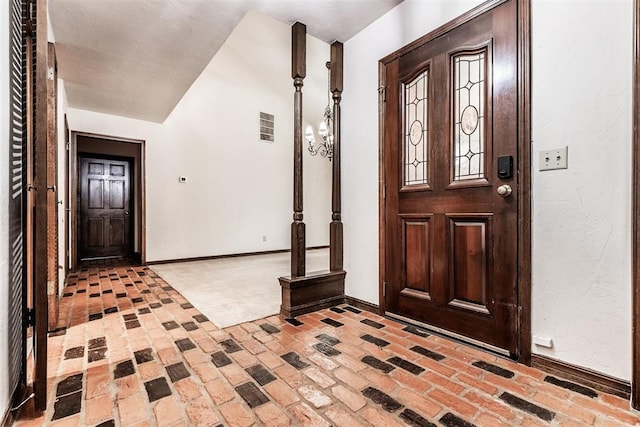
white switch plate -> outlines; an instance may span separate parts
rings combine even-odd
[[[562,169],[568,169],[568,147],[566,146],[561,148],[540,151],[539,166],[539,171]]]

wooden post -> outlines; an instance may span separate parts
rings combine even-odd
[[[303,182],[302,145],[303,141],[302,120],[303,115],[302,98],[302,87],[306,72],[306,26],[297,21],[292,27],[292,77],[294,81],[295,92],[294,97],[294,152],[293,221],[291,228],[291,277],[304,277],[306,273],[306,250],[305,227],[303,220]]]
[[[48,271],[47,288],[49,313],[48,311],[49,330],[55,329],[58,321],[59,311],[59,294],[58,225],[58,194],[57,181],[58,175],[57,160],[58,156],[57,125],[57,64],[54,44],[49,42],[47,58],[47,80],[46,84],[47,96],[47,165],[47,190],[48,228],[47,232],[48,246]]]
[[[35,345],[35,368],[34,381],[35,407],[36,411],[45,411],[47,401],[47,344],[48,322],[48,294],[47,290],[48,268],[48,237],[47,233],[48,221],[48,206],[47,171],[48,167],[47,148],[47,58],[48,52],[47,29],[47,0],[36,0],[36,35],[35,96],[35,147],[34,151],[35,161],[35,217],[34,277]]]
[[[343,224],[341,221],[341,164],[340,149],[341,139],[340,104],[343,87],[343,44],[336,41],[331,45],[330,72],[330,90],[332,94],[333,102],[333,133],[334,137],[333,146],[332,175],[332,221],[330,224],[330,271],[339,271],[343,270]]]
[[[331,224],[331,272],[319,272],[307,276],[305,270],[305,225],[302,220],[302,144],[303,140],[302,123],[302,88],[305,75],[305,63],[306,49],[305,45],[306,27],[300,23],[295,23],[292,29],[292,76],[296,90],[294,101],[294,210],[291,234],[292,241],[291,276],[279,277],[282,293],[281,315],[292,317],[340,304],[345,301],[344,286],[346,272],[342,268],[342,225],[340,217],[340,193],[339,120],[340,116],[339,105],[342,89],[342,43],[333,43],[331,53],[331,79],[330,88],[333,94],[334,104],[334,145],[332,202],[333,220]]]

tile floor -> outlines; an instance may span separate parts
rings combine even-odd
[[[214,426],[394,426],[539,426],[550,425],[573,426],[613,426],[640,425],[640,416],[628,410],[628,401],[574,384],[453,341],[345,305],[289,319],[277,315],[220,330],[166,282],[146,267],[91,268],[69,278],[61,306],[60,328],[49,335],[49,410],[34,420],[25,415],[15,424],[22,426],[176,426],[191,425]]]
[[[268,316],[280,312],[281,292],[278,277],[290,275],[290,252],[279,253],[237,257],[230,257],[207,260],[152,265],[150,268],[161,276],[197,308],[219,327],[225,327]],[[329,266],[329,248],[307,250],[306,255],[307,272],[327,270]]]

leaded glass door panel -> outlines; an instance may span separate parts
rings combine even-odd
[[[385,307],[387,312],[423,322],[514,353],[516,349],[517,317],[517,191],[507,194],[506,186],[516,190],[516,171],[498,171],[498,157],[509,158],[517,166],[517,27],[516,2],[510,0],[488,11],[430,41],[382,61],[382,78],[386,91],[383,112],[385,227]]]

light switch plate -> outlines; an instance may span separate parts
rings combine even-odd
[[[564,147],[555,149],[545,150],[540,151],[539,164],[539,171],[562,169],[568,169],[568,147],[566,146]]]

